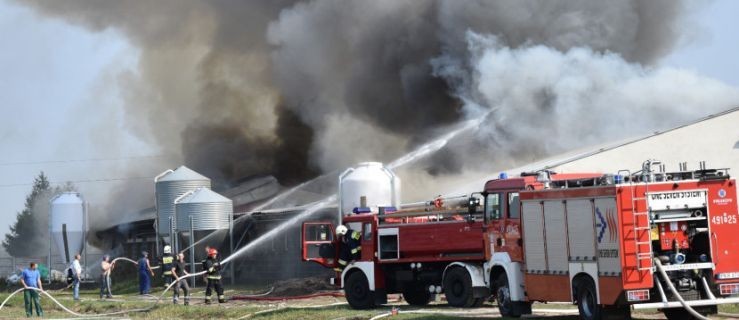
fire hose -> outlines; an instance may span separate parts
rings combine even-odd
[[[132,263],[138,265],[138,262],[128,258],[124,257],[119,257],[117,258],[116,258],[111,261],[111,265],[115,264],[116,261],[121,260],[127,261]],[[152,270],[160,268],[160,266],[154,266],[156,267],[151,267]]]
[[[339,297],[344,297],[344,294],[340,292],[320,292],[311,294],[295,296],[289,296],[267,297],[258,295],[256,296],[248,296],[240,295],[232,296],[231,300],[239,300],[262,301],[273,301],[292,300],[296,300],[307,299],[324,296]],[[263,295],[270,294],[268,293]]]
[[[162,293],[150,307],[127,310],[123,310],[109,313],[99,314],[81,314],[69,309],[63,305],[48,292],[37,288],[26,288],[28,289],[37,291],[45,295],[66,312],[78,317],[94,317],[109,316],[137,312],[146,312],[152,310],[157,305],[172,286],[179,281],[174,281],[168,285]],[[20,288],[9,295],[0,305],[0,311],[4,307],[7,302],[11,298],[16,294],[27,289],[25,288]],[[202,275],[206,273],[206,270],[198,273],[189,274],[179,278],[181,280],[191,277]]]
[[[247,295],[243,295],[242,297],[258,297],[265,296],[270,294],[274,291],[275,287],[273,285],[270,289],[263,293]]]
[[[399,309],[393,307],[394,311],[383,313],[370,318],[370,320],[374,320],[383,318],[397,314],[436,314],[450,316],[463,316],[480,315],[478,314],[469,312],[461,311],[456,311],[434,310],[427,310],[423,309],[417,310],[410,310],[406,311],[402,310],[397,310]]]
[[[708,320],[709,318],[702,315],[696,311],[690,306],[687,303],[682,297],[676,289],[670,280],[668,276],[662,267],[661,263],[658,258],[653,258],[656,268],[664,281],[666,282],[669,288],[675,295],[686,311],[687,311],[693,316],[698,319],[704,320]]]

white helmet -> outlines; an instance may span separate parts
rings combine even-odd
[[[347,227],[343,225],[339,225],[336,229],[336,233],[338,236],[342,236],[347,234],[348,230],[348,228]]]
[[[171,254],[171,247],[168,245],[166,245],[165,247],[164,245],[163,252],[166,254]]]

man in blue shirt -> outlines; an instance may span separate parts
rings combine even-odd
[[[42,317],[43,315],[43,311],[40,304],[40,300],[38,291],[29,288],[35,288],[43,290],[42,283],[39,272],[36,267],[36,263],[31,262],[28,268],[22,271],[21,278],[21,283],[26,290],[24,290],[24,303],[27,317],[31,317],[33,314],[33,305],[34,303],[37,316]]]

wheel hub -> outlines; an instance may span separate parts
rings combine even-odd
[[[454,282],[452,289],[453,294],[456,296],[458,296],[462,294],[464,290],[463,285],[460,283],[462,282],[456,281],[458,282]]]
[[[359,297],[363,297],[367,294],[366,293],[363,286],[359,284],[357,284],[353,286],[353,291],[355,296]]]

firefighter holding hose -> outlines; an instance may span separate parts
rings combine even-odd
[[[338,267],[334,269],[340,273],[351,261],[358,260],[361,256],[361,247],[360,243],[361,235],[359,231],[352,230],[343,225],[339,225],[336,230],[337,237],[339,238],[339,252]]]
[[[218,251],[214,248],[210,248],[207,259],[203,263],[203,267],[206,272],[207,285],[205,295],[205,303],[210,305],[212,291],[214,288],[218,296],[218,303],[224,303],[225,301],[224,290],[221,281],[221,271],[222,267],[218,258]]]
[[[172,283],[174,278],[173,277],[172,270],[173,266],[174,258],[172,254],[172,250],[170,245],[166,245],[163,250],[163,254],[161,258],[162,274],[164,278],[164,285],[165,287]]]
[[[174,285],[173,300],[173,304],[178,304],[179,292],[181,288],[183,290],[184,298],[184,304],[185,306],[189,305],[190,295],[190,289],[188,284],[186,280],[180,278],[189,274],[186,270],[186,265],[183,252],[177,255],[177,260],[173,264],[171,270],[175,281],[178,282]]]

